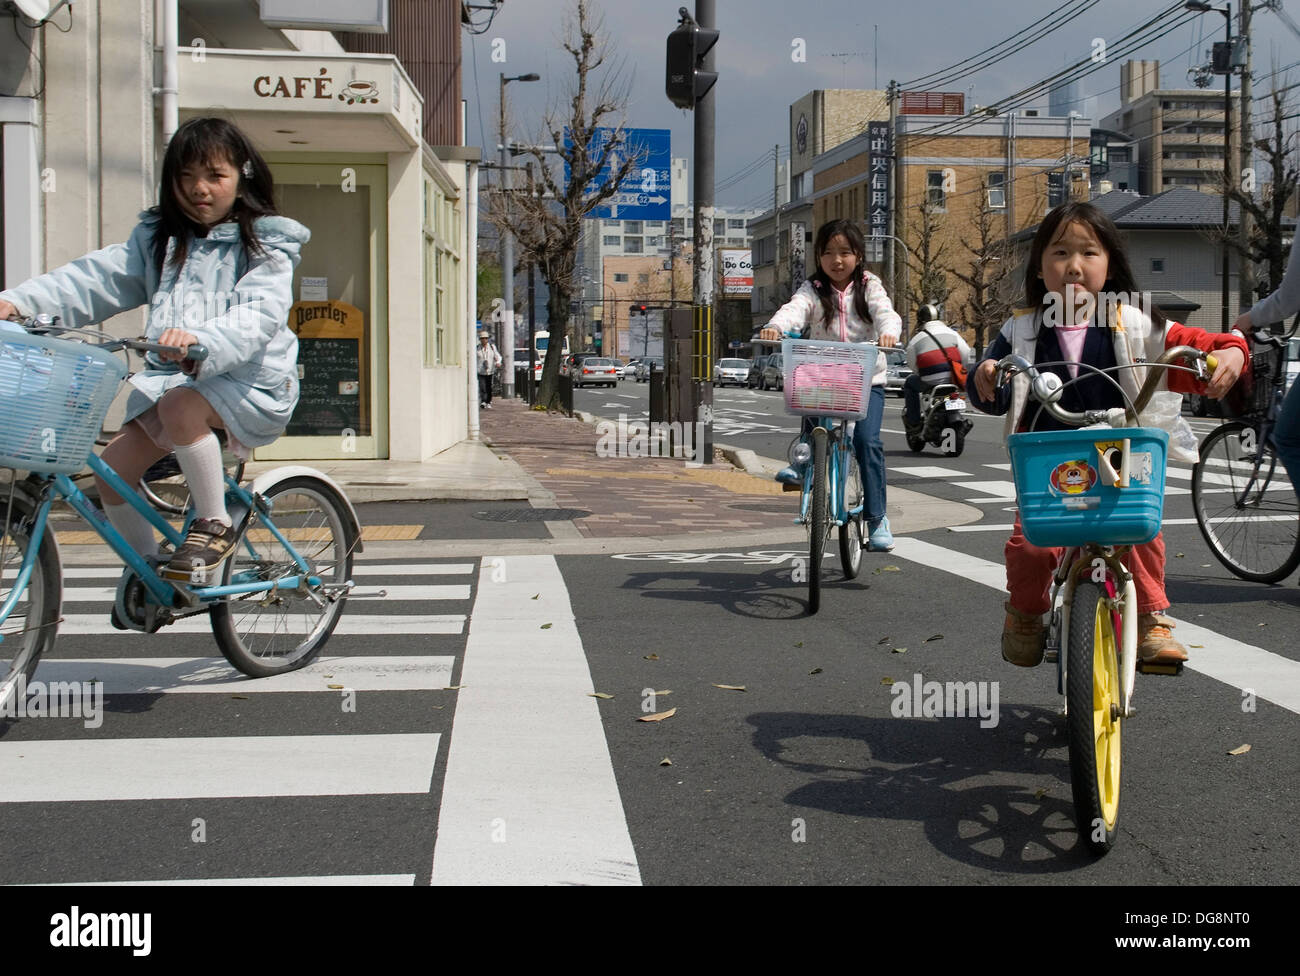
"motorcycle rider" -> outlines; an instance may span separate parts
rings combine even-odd
[[[938,309],[932,303],[920,306],[917,315],[917,330],[905,349],[907,361],[913,372],[904,382],[904,422],[907,433],[912,436],[921,437],[923,421],[920,406],[921,390],[945,383],[964,385],[966,367],[972,360],[972,353],[968,345],[960,335],[939,319]],[[954,365],[961,367],[962,377],[956,377]]]

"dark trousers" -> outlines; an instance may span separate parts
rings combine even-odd
[[[492,399],[492,394],[493,376],[490,374],[478,374],[479,393],[480,405],[490,404]]]
[[[914,427],[919,425],[921,421],[920,406],[920,398],[921,392],[925,387],[925,383],[917,373],[912,373],[903,383],[904,405],[904,414],[905,422]]]

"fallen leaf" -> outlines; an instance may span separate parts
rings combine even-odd
[[[332,683],[327,685],[327,688],[335,690],[341,690],[345,688],[345,685]]]
[[[720,684],[714,683],[714,687],[725,690],[747,691],[745,686],[739,686]]]
[[[1188,646],[1194,648],[1202,648],[1205,646],[1201,644],[1190,643]]]
[[[804,646],[804,642],[803,641],[799,641],[794,644],[794,647],[799,648],[803,647]]]
[[[1211,568],[1211,564],[1201,564],[1201,568]]]
[[[1268,625],[1265,622],[1261,622],[1256,625],[1259,627],[1264,627]]]
[[[654,661],[659,660],[659,656],[653,653],[645,656],[644,655],[644,659]]]
[[[463,685],[456,686],[446,686],[441,690],[459,690],[463,688]]]
[[[549,629],[552,627],[552,623],[547,623],[541,625],[540,629]]]
[[[670,758],[666,757],[659,762],[659,766],[671,766],[672,762]]]
[[[818,667],[814,669],[808,673],[811,675],[815,675],[823,672],[823,668]]]
[[[529,599],[534,600],[540,599],[539,598],[540,594],[535,594]]]
[[[335,676],[332,674],[326,674],[322,676],[325,678],[332,678]]]
[[[244,695],[240,695],[236,694],[238,695],[233,695],[230,697],[234,700],[248,700],[248,696]]]
[[[644,716],[638,717],[637,721],[646,722],[658,722],[674,715],[677,709],[675,707],[666,711]]]
[[[905,647],[896,647],[892,649],[892,653],[901,654],[906,653],[908,649]]]
[[[441,710],[446,706],[440,705],[433,705],[432,707],[435,709]]]
[[[886,686],[894,684],[894,679],[891,677],[885,677],[881,679],[881,684]]]
[[[944,634],[935,634],[930,637],[926,638],[923,642],[930,642],[944,639]]]
[[[879,574],[883,572],[901,572],[901,568],[895,565],[886,565],[878,568],[874,570],[874,574]]]
[[[1228,751],[1228,755],[1243,755],[1251,750],[1250,744],[1244,744],[1234,749]]]
[[[610,694],[597,692],[595,693],[588,693],[588,696],[593,697],[600,699],[612,699],[614,696]]]
[[[664,690],[660,691],[654,691],[653,694],[657,696],[661,696],[670,695],[673,693],[671,690]]]
[[[1040,788],[1035,791],[1035,799],[1041,799],[1048,793],[1047,789],[1043,788]]]
[[[1177,559],[1178,558],[1185,558],[1185,554],[1180,552],[1175,554]]]
[[[883,645],[891,641],[891,637],[886,636],[877,641],[878,645]]]

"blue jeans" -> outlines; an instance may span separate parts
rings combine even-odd
[[[1295,489],[1300,495],[1300,381],[1296,381],[1286,395],[1279,412],[1273,434],[1273,440],[1278,457],[1282,462]]]
[[[872,385],[867,414],[864,419],[853,423],[852,450],[858,464],[864,487],[864,516],[871,528],[886,514],[886,479],[883,443],[880,435],[885,404],[884,385]],[[812,431],[812,421],[806,417],[802,424],[802,432],[805,436]]]

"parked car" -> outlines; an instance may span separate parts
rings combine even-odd
[[[621,371],[620,378],[634,378],[637,363],[640,361],[640,357],[634,357],[627,362]]]
[[[618,379],[618,371],[612,359],[593,357],[585,357],[572,367],[573,386],[604,385],[616,387]]]
[[[750,364],[746,380],[746,386],[750,388],[759,388],[763,370],[771,354],[756,356]]]
[[[648,357],[639,361],[636,368],[635,379],[638,382],[648,382],[650,377],[650,371],[652,367],[664,369],[664,361],[662,357]]]
[[[593,358],[597,358],[598,354],[594,353],[576,353],[565,357],[561,364],[560,371],[560,376],[570,376],[575,375],[575,368],[585,360]]]
[[[898,348],[887,348],[881,350],[886,358],[886,392],[902,397],[904,383],[908,377],[912,375],[913,371],[907,364],[905,350]]]
[[[748,376],[750,363],[747,359],[729,358],[721,359],[715,364],[713,381],[715,385],[724,386],[731,384],[739,386],[745,385]]]
[[[760,389],[766,389],[783,390],[784,377],[783,372],[783,354],[777,353],[769,356],[760,378]]]

